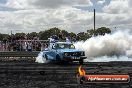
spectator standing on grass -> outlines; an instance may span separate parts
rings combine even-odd
[[[71,39],[69,35],[67,35],[66,40],[66,42],[71,43]]]
[[[37,42],[36,45],[36,51],[40,51],[41,50],[41,46],[40,48],[41,45],[40,42]]]
[[[45,44],[43,43],[41,43],[41,51],[43,51],[45,47]]]
[[[4,43],[2,44],[3,50],[4,51],[6,51],[6,44]]]
[[[59,39],[57,35],[54,35],[54,39],[56,43],[57,41],[58,43]]]
[[[0,40],[0,51],[2,51],[2,42]]]
[[[45,44],[45,50],[48,50],[48,44]]]
[[[66,42],[69,43],[70,43],[70,41],[68,37],[66,37]]]
[[[27,46],[28,51],[32,51],[32,44],[33,43],[29,42],[28,41]]]
[[[23,51],[27,51],[27,43],[25,41],[22,43],[22,47]]]

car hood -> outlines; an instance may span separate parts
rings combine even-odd
[[[82,52],[82,51],[75,49],[59,49],[56,51],[63,52]]]

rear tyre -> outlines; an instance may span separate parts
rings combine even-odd
[[[79,64],[83,65],[83,59],[80,59],[79,62]]]

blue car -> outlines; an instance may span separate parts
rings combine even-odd
[[[79,61],[80,64],[83,64],[84,61],[82,61],[88,57],[85,57],[85,53],[86,52],[75,49],[75,47],[72,43],[64,42],[56,42],[54,43],[50,43],[49,47],[43,51],[43,57],[47,58],[46,59],[46,60],[61,61],[69,61],[67,62]]]

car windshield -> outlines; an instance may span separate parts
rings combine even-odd
[[[75,46],[72,44],[67,44],[59,43],[55,45],[55,48],[60,49],[67,49],[65,48],[71,49],[75,49]]]

